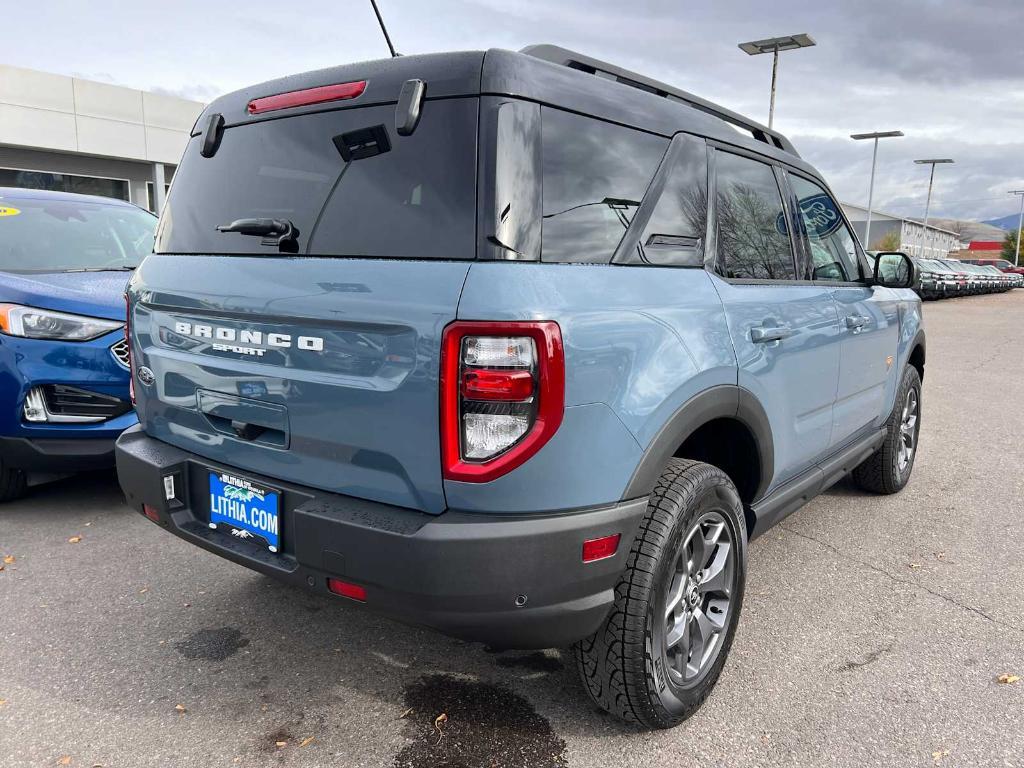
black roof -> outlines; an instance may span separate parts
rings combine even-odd
[[[812,168],[801,160],[787,138],[720,106],[648,78],[555,46],[532,46],[519,53],[500,49],[405,56],[355,63],[290,76],[248,87],[213,100],[197,121],[194,134],[205,128],[208,114],[221,113],[227,126],[284,116],[283,111],[251,116],[245,107],[255,98],[325,85],[364,80],[367,87],[353,107],[396,102],[403,82],[414,77],[426,82],[426,99],[474,95],[514,96],[589,115],[667,137],[679,132],[692,133],[762,154],[818,175]],[[288,116],[339,108],[338,102],[288,109]]]

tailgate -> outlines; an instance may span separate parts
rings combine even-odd
[[[135,383],[140,421],[151,436],[231,467],[325,490],[433,512],[444,510],[438,430],[438,375],[441,331],[454,317],[469,262],[156,255],[146,260],[135,283],[146,287],[134,297],[132,324],[136,369],[146,365],[153,373],[153,384]]]

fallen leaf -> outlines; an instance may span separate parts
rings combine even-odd
[[[944,552],[945,551],[941,552],[934,553],[935,558],[941,560],[945,559],[946,553]]]
[[[308,745],[312,742],[313,742],[315,737],[312,736],[305,738],[299,745],[300,748],[304,747]]]
[[[282,748],[286,746],[288,742],[286,741],[277,741],[275,743],[278,748]]]
[[[408,709],[404,711],[400,717],[397,719],[404,719],[406,718],[414,712],[414,708],[408,708]]]
[[[6,555],[3,559],[3,563],[8,565],[14,563],[16,559],[15,556],[11,555]]]
[[[64,755],[57,760],[57,764],[64,766],[70,765],[72,761],[72,757],[69,755]]]
[[[83,537],[80,535],[75,535],[77,536],[73,536],[68,539],[68,543],[75,544],[79,543],[82,539]]]
[[[179,713],[183,713],[187,712],[187,708],[183,705],[179,703],[175,705],[175,710]]]
[[[7,702],[7,700],[5,699],[0,699],[0,707],[3,707]]]
[[[146,587],[145,587],[139,590],[139,594],[144,594],[148,592],[150,588]]]
[[[1018,682],[1021,678],[1017,675],[1008,673],[1004,673],[997,678],[997,682],[1001,684],[1014,684]]]
[[[937,764],[945,757],[949,756],[950,752],[947,748],[946,750],[937,751],[933,751],[932,756],[936,764]]]
[[[5,570],[5,566],[1,564],[0,565],[0,571],[1,571]]]
[[[443,738],[444,735],[442,727],[447,721],[448,717],[446,713],[440,713],[435,719],[434,726],[438,733],[438,740],[435,745],[439,744]]]

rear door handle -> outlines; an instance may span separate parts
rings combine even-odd
[[[860,330],[869,324],[871,318],[861,315],[852,315],[846,317],[845,320],[847,328],[853,330]]]
[[[763,326],[751,328],[751,338],[753,343],[765,343],[777,341],[787,338],[792,335],[793,331],[789,326]]]

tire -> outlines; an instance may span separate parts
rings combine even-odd
[[[853,471],[852,475],[855,481],[862,489],[879,494],[892,494],[903,490],[910,478],[916,457],[921,423],[921,381],[918,371],[908,364],[904,370],[894,407],[886,423],[886,437],[881,447]],[[905,452],[909,447],[909,455]]]
[[[0,461],[0,503],[14,500],[20,498],[25,494],[27,486],[26,475],[22,470],[6,467]]]
[[[743,507],[733,482],[717,467],[688,460],[672,459],[659,479],[617,585],[612,610],[598,632],[574,646],[577,668],[588,695],[599,707],[628,722],[650,729],[673,728],[697,711],[714,688],[728,655],[738,623],[745,583],[747,542]],[[708,568],[689,568],[690,562],[700,559]],[[705,652],[702,663],[696,663],[698,648]],[[675,609],[669,610],[670,595]],[[698,534],[705,543],[697,545]],[[705,578],[695,581],[697,572]]]

